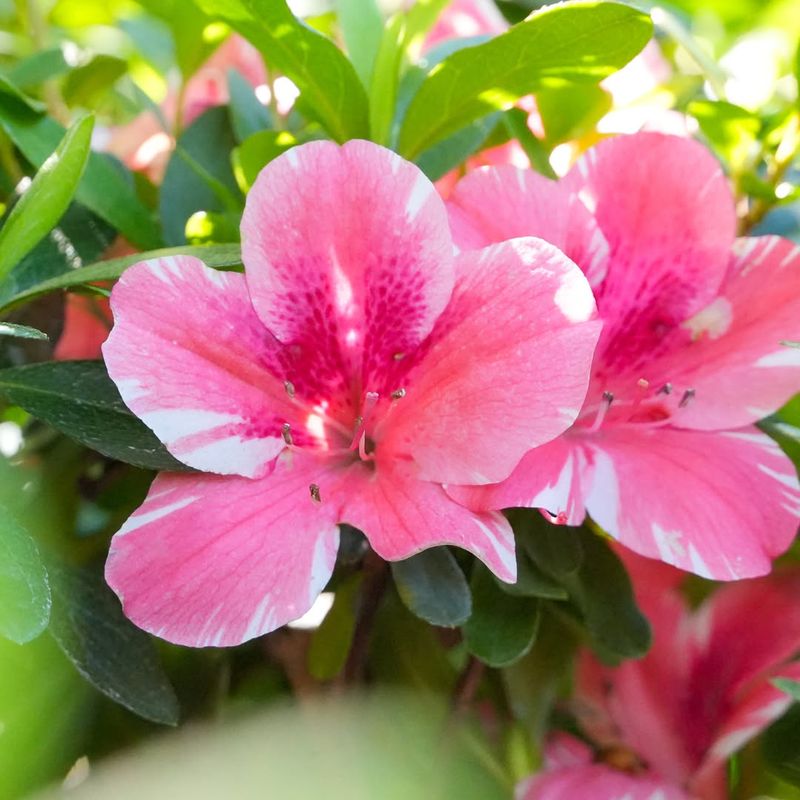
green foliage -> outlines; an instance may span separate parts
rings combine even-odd
[[[333,606],[319,627],[312,636],[308,654],[308,670],[315,679],[322,681],[330,680],[339,675],[345,665],[353,638],[356,620],[355,614],[359,589],[362,583],[360,575],[355,575],[337,587]]]
[[[374,0],[336,0],[337,15],[348,55],[364,86],[369,88],[373,68],[383,33],[383,20],[379,9]]]
[[[234,149],[232,156],[233,169],[238,185],[242,192],[249,191],[262,168],[279,155],[295,145],[297,141],[291,133],[284,131],[263,130],[254,133],[246,138],[238,148]]]
[[[463,624],[471,615],[472,603],[469,587],[461,569],[453,556],[446,547],[429,549],[402,561],[392,563],[391,568],[399,596],[408,609],[417,616],[433,625],[453,627]]]
[[[29,326],[7,322],[0,322],[0,336],[8,336],[16,338],[36,339],[37,340],[47,341],[49,338],[47,334],[35,328]]]
[[[171,456],[151,431],[127,409],[101,361],[72,361],[34,364],[0,370],[0,395],[67,435],[109,457],[144,468],[167,470],[186,470],[187,468]]]
[[[35,542],[8,509],[0,504],[0,634],[19,644],[27,642],[37,637],[47,626],[50,615],[51,598],[46,569],[42,562]]]
[[[595,83],[622,66],[641,50],[651,35],[652,27],[648,17],[635,9],[616,3],[585,2],[580,0],[551,7],[534,14],[524,22],[485,43],[459,50],[446,58],[434,68],[412,100],[402,124],[399,139],[399,151],[408,158],[415,158],[421,151],[480,117],[493,111],[507,109],[522,96],[545,88],[563,86],[566,82]]]
[[[229,95],[229,105],[232,128],[237,142],[242,143],[249,137],[261,132],[270,126],[273,121],[268,111],[259,101],[252,86],[236,69],[230,69],[227,74],[227,83]]]
[[[23,194],[0,229],[0,282],[11,270],[56,224],[67,208],[80,180],[87,163],[94,120],[89,116],[78,121],[65,135],[53,153],[46,159],[28,188]]]
[[[800,707],[796,703],[779,719],[768,728],[763,737],[763,752],[768,769],[783,780],[796,787],[800,787]]]

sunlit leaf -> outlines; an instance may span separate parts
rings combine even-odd
[[[16,338],[23,338],[41,340],[47,341],[49,338],[47,334],[35,328],[29,326],[7,322],[0,321],[0,336],[8,336]]]

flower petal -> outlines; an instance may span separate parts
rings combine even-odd
[[[462,250],[479,248],[513,238],[528,236],[540,237],[559,248],[581,268],[592,286],[602,282],[607,268],[608,246],[599,227],[576,193],[564,182],[552,181],[533,171],[505,165],[473,170],[460,180],[446,204],[455,243]]]
[[[794,466],[771,439],[755,429],[718,433],[693,432],[664,428],[639,429],[617,426],[585,438],[591,474],[587,479],[586,506],[592,517],[610,534],[634,551],[706,577],[725,581],[768,573],[772,559],[787,548],[796,534],[800,509],[800,491]]]
[[[335,562],[339,538],[333,505],[312,502],[308,485],[319,480],[320,469],[312,459],[286,454],[268,477],[258,480],[219,476],[162,474],[156,478],[145,501],[113,538],[106,570],[106,580],[120,597],[126,615],[140,627],[171,642],[197,647],[235,645],[275,629],[307,612],[329,579]]]
[[[185,255],[141,262],[126,270],[111,294],[115,325],[103,348],[106,365],[127,406],[149,426],[174,456],[189,466],[206,471],[255,477],[265,473],[271,460],[284,448],[280,426],[295,415],[282,381],[274,376],[281,348],[263,326],[250,305],[243,275],[210,270],[199,260]]]
[[[770,236],[737,240],[730,269],[717,298],[685,325],[682,333],[684,345],[657,365],[665,380],[696,390],[696,397],[673,421],[680,427],[711,430],[738,427],[754,422],[774,412],[795,394],[800,384],[800,349],[781,345],[784,340],[800,341],[800,249],[788,240]]]
[[[561,523],[576,526],[583,522],[585,515],[581,482],[586,465],[582,449],[576,441],[567,433],[550,442],[535,448],[526,454],[508,478],[499,483],[479,486],[447,486],[447,493],[459,502],[474,510],[493,510],[520,507],[542,509]]]
[[[713,301],[725,275],[734,238],[736,222],[732,197],[720,165],[705,147],[689,139],[653,133],[640,133],[603,140],[583,157],[565,179],[595,217],[610,247],[608,273],[595,293],[604,328],[598,352],[602,367],[615,373],[649,361],[661,346],[664,334]]]
[[[292,149],[266,166],[250,192],[242,221],[243,258],[253,303],[259,316],[280,341],[302,353],[310,371],[330,381],[351,380],[363,391],[385,392],[380,378],[394,363],[394,355],[410,352],[426,337],[449,300],[454,282],[452,243],[443,202],[420,170],[390,151],[372,143],[355,140],[341,146],[319,140]]]
[[[459,281],[452,301],[430,338],[427,351],[407,376],[408,393],[384,424],[385,446],[398,455],[409,455],[421,466],[423,478],[443,483],[482,484],[504,480],[527,450],[554,439],[574,421],[585,397],[591,360],[599,332],[591,290],[581,271],[551,244],[531,238],[514,240],[458,256]]]
[[[442,545],[454,545],[467,550],[479,558],[502,580],[512,582],[517,578],[513,531],[507,521],[500,513],[473,513],[449,498],[441,486],[417,479],[412,466],[399,463],[379,464],[376,471],[369,472],[359,467],[353,470],[347,481],[347,497],[344,502],[341,520],[361,529],[378,555],[387,560],[402,560],[430,547]]]

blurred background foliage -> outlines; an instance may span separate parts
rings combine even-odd
[[[587,641],[611,663],[645,652],[650,636],[616,557],[600,537],[581,530],[553,542],[546,524],[532,512],[516,515],[521,583],[505,588],[462,553],[439,550],[410,565],[392,567],[392,581],[370,566],[361,534],[348,530],[327,599],[329,613],[234,649],[193,651],[153,640],[127,623],[100,575],[110,536],[144,497],[151,475],[168,458],[129,421],[94,366],[64,364],[44,374],[4,372],[0,378],[0,524],[24,535],[0,543],[0,600],[39,610],[42,619],[21,630],[13,613],[1,614],[0,681],[0,798],[14,798],[52,783],[76,787],[109,756],[151,739],[149,750],[127,757],[86,791],[85,797],[220,797],[236,781],[236,797],[262,796],[267,781],[279,797],[509,797],[514,783],[538,767],[544,727],[575,728],[559,700],[569,693],[571,655]],[[8,368],[48,360],[71,310],[52,288],[67,286],[103,324],[102,299],[133,249],[214,244],[219,265],[237,265],[238,222],[247,192],[262,165],[295,143],[325,135],[325,119],[308,111],[279,68],[265,67],[254,49],[233,67],[213,65],[213,56],[230,43],[231,29],[208,12],[215,3],[186,0],[0,0],[0,213],[10,214],[18,193],[82,113],[94,113],[93,149],[83,181],[49,235],[8,272],[0,287],[6,322],[47,336],[0,336],[0,366]],[[631,4],[652,14],[656,31],[646,80],[542,89],[536,97],[542,127],[531,131],[522,108],[488,114],[417,156],[429,176],[439,180],[479,152],[517,138],[534,167],[552,176],[602,136],[634,129],[656,118],[697,133],[720,157],[735,186],[743,229],[800,239],[798,56],[800,5],[796,0],[677,0]],[[406,108],[424,70],[466,42],[441,44],[423,55],[411,46],[398,87],[373,81],[370,128],[388,142],[396,135],[395,105]],[[747,785],[778,799],[800,795],[763,762],[757,743],[732,763],[732,775],[749,774]],[[310,26],[340,42],[347,39],[346,4],[310,0],[293,6]],[[763,425],[800,465],[800,402],[794,401]],[[404,60],[387,45],[378,15],[378,50],[350,41],[359,76],[374,62],[378,76]],[[140,458],[126,465],[91,438],[98,419]],[[318,705],[321,695],[340,692],[364,679],[397,692]],[[385,591],[374,607],[373,638],[359,645],[363,602],[382,580]],[[49,584],[12,565],[35,561],[24,533],[30,533],[47,567]],[[497,3],[512,24],[542,4],[521,1]],[[212,102],[193,108],[192,80],[198,76]],[[191,729],[175,741],[163,741],[163,726],[181,724]],[[74,269],[116,257],[126,259],[74,277]],[[483,724],[475,726],[462,713],[475,697]],[[693,578],[689,591],[697,600],[709,591],[710,583]],[[434,777],[430,776],[430,752],[446,748]],[[81,429],[83,412],[93,424]]]

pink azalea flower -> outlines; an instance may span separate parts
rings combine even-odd
[[[178,458],[201,473],[159,475],[145,501],[113,539],[106,574],[133,622],[171,641],[193,645],[232,645],[274,629],[306,612],[331,575],[337,552],[339,522],[363,529],[375,551],[384,559],[404,559],[432,545],[452,544],[473,552],[506,582],[515,580],[514,535],[498,512],[474,513],[448,498],[442,483],[488,483],[508,476],[525,451],[558,435],[575,419],[586,392],[589,366],[599,332],[590,287],[579,269],[552,245],[528,237],[455,257],[444,204],[421,171],[392,152],[368,142],[353,141],[342,146],[316,141],[291,150],[265,167],[248,197],[241,230],[246,274],[214,272],[192,257],[144,261],[125,272],[111,295],[115,326],[102,352],[125,402]]]
[[[501,166],[465,176],[448,204],[455,241],[464,250],[523,234],[545,236],[581,266],[593,286],[604,327],[594,362],[591,386],[578,422],[561,438],[528,454],[500,486],[451,490],[455,498],[483,510],[520,506],[547,509],[559,521],[579,525],[587,510],[606,531],[633,550],[705,576],[726,580],[762,574],[795,537],[800,509],[800,489],[794,467],[777,445],[752,424],[779,408],[800,388],[800,350],[783,347],[782,340],[800,338],[800,251],[788,241],[775,237],[735,239],[736,221],[731,193],[718,163],[699,143],[652,132],[608,139],[589,152],[561,182],[551,182],[534,173]]]
[[[425,40],[423,48],[427,51],[448,40],[498,34],[508,29],[508,23],[498,9],[493,0],[453,0],[446,7],[429,33]]]
[[[644,659],[627,661],[617,668],[604,667],[589,650],[581,653],[574,705],[580,721],[601,755],[601,762],[592,763],[593,751],[568,739],[554,741],[555,754],[543,775],[534,777],[522,790],[522,800],[571,800],[580,796],[608,800],[631,793],[631,798],[699,798],[703,800],[726,799],[726,760],[786,711],[792,699],[770,683],[775,677],[800,678],[800,663],[789,661],[800,648],[800,569],[723,587],[693,612],[678,592],[673,581],[645,582],[638,569],[639,559],[627,557],[640,602],[653,627],[654,646]],[[627,774],[607,762],[629,761],[635,774]],[[758,625],[752,623],[752,609],[759,609]],[[570,793],[579,784],[586,793]]]

